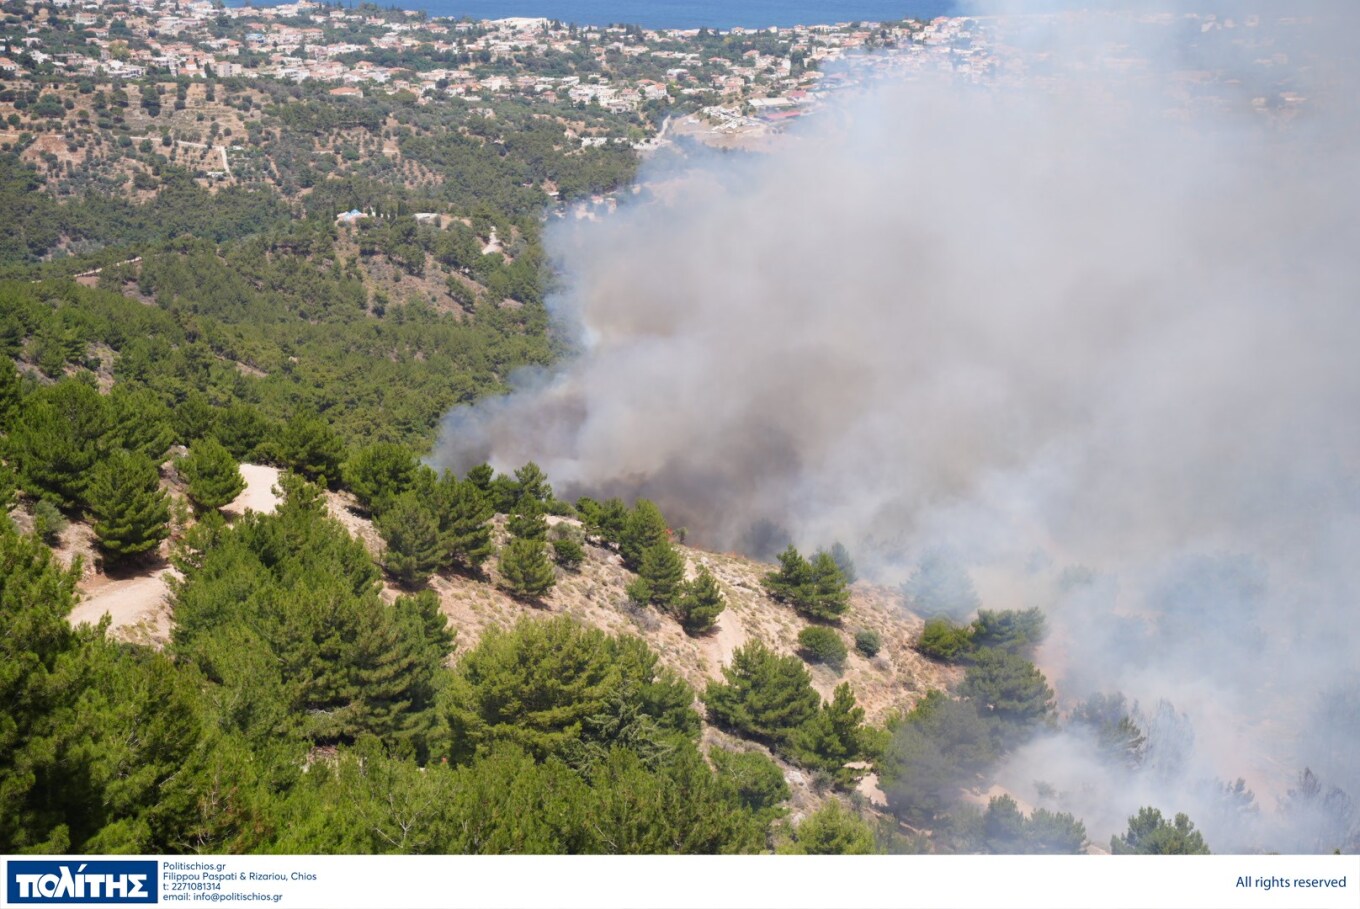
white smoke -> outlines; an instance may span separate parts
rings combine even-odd
[[[967,75],[887,77],[762,156],[695,160],[666,196],[623,208],[602,223],[556,229],[549,240],[570,274],[571,293],[560,302],[587,341],[581,355],[518,394],[451,415],[435,460],[461,468],[489,456],[502,468],[533,460],[567,493],[647,495],[702,545],[763,550],[785,534],[804,547],[844,540],[865,572],[896,582],[927,547],[946,545],[983,570],[987,605],[1045,605],[1056,632],[1042,659],[1066,699],[1117,688],[1147,704],[1166,696],[1196,724],[1198,752],[1225,778],[1244,776],[1263,793],[1280,794],[1310,757],[1293,720],[1320,693],[1355,678],[1360,652],[1354,616],[1360,585],[1360,306],[1356,89],[1353,68],[1329,45],[1358,18],[1347,4],[1307,8],[1311,21],[1282,21],[1278,10],[1195,16],[1143,6],[1130,13],[1015,17],[982,24],[1005,49],[984,80]],[[1089,582],[1069,584],[1071,566],[1083,566]]]

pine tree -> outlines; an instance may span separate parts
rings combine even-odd
[[[339,479],[344,458],[344,444],[328,423],[314,413],[302,413],[295,416],[287,425],[280,443],[280,454],[286,466],[310,480],[331,482]]]
[[[1143,807],[1137,815],[1129,818],[1129,825],[1126,833],[1111,838],[1111,853],[1117,855],[1128,854],[1151,855],[1208,855],[1210,851],[1201,834],[1186,814],[1178,813],[1170,824],[1166,821],[1159,810],[1151,807]]]
[[[793,545],[789,545],[778,557],[780,570],[766,574],[761,581],[768,594],[774,599],[792,602],[803,598],[812,581],[812,567]]]
[[[686,632],[691,635],[700,635],[710,630],[715,625],[717,618],[726,607],[726,600],[716,580],[706,566],[701,566],[695,579],[685,584],[676,605],[676,614]]]
[[[554,560],[557,564],[568,570],[576,570],[585,560],[585,551],[582,545],[575,537],[563,536],[551,541]]]
[[[642,563],[643,554],[649,549],[659,543],[668,542],[667,526],[661,513],[655,504],[648,500],[640,499],[628,517],[620,537],[619,547],[625,566],[634,571],[638,571]]]
[[[832,774],[839,785],[850,785],[859,774],[843,765],[861,759],[864,755],[864,709],[858,706],[848,683],[842,683],[836,688],[831,702],[822,705],[817,714],[801,727],[793,736],[792,751],[800,764]]]
[[[704,697],[710,714],[717,724],[777,746],[787,742],[797,729],[817,714],[820,699],[802,662],[795,656],[778,656],[758,640],[736,649],[731,664],[723,669],[725,683],[710,682]]]
[[[674,603],[680,593],[684,578],[684,561],[677,550],[665,541],[655,544],[644,551],[638,573],[640,578],[646,583],[651,602],[666,607]]]
[[[159,464],[175,439],[175,433],[171,421],[171,412],[161,398],[148,388],[130,388],[120,384],[114,386],[107,399],[111,414],[111,430],[108,437],[109,447],[119,447],[145,454]]]
[[[809,617],[826,621],[836,621],[848,607],[849,596],[844,577],[831,555],[823,551],[818,551],[811,562],[812,582],[811,594],[804,601],[795,603],[799,610]]]
[[[234,500],[245,488],[245,482],[233,457],[214,437],[208,436],[194,444],[188,455],[177,462],[176,467],[187,483],[187,495],[200,512],[218,509]]]
[[[381,513],[390,502],[413,487],[418,465],[415,458],[407,448],[396,443],[379,442],[361,449],[352,455],[343,468],[344,479],[347,486],[363,506],[375,514]]]
[[[872,827],[833,799],[803,820],[792,832],[791,841],[777,850],[782,854],[803,855],[869,855],[881,852],[877,845]]]
[[[516,492],[516,505],[526,499],[530,499],[542,506],[547,506],[553,499],[553,491],[540,467],[531,460],[515,472]]]
[[[88,491],[89,504],[95,520],[93,528],[100,548],[110,562],[124,561],[154,550],[169,534],[169,498],[159,485],[159,474],[155,465],[146,455],[117,450],[95,468]]]
[[[426,505],[410,492],[396,499],[377,521],[376,525],[386,544],[383,560],[384,567],[405,586],[412,587],[422,584],[441,563],[442,553],[437,520]]]
[[[507,530],[515,539],[542,542],[546,540],[548,527],[539,501],[530,497],[526,497],[517,503],[507,522]]]
[[[6,355],[0,354],[0,434],[7,433],[17,419],[22,395],[22,382],[12,360]]]
[[[540,541],[515,538],[511,540],[501,551],[499,569],[506,587],[514,596],[528,598],[540,598],[555,585],[555,574],[553,566],[546,553],[546,545]]]
[[[441,545],[444,563],[459,566],[463,571],[477,572],[494,551],[490,521],[492,510],[481,490],[470,480],[458,481],[448,474],[437,487],[435,495]]]
[[[480,491],[487,498],[488,504],[493,504],[490,496],[495,475],[494,469],[484,462],[468,470],[465,479]]]
[[[26,492],[51,498],[64,509],[72,509],[82,502],[95,465],[107,449],[106,438],[110,425],[107,403],[92,387],[73,380],[65,380],[55,385],[40,389],[27,398],[7,438],[7,449]]]

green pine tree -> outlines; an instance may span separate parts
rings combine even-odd
[[[111,430],[108,437],[109,445],[143,453],[157,463],[161,462],[175,437],[170,410],[161,398],[148,388],[137,388],[116,384],[107,399],[111,415]]]
[[[117,450],[95,467],[88,491],[89,506],[94,517],[93,528],[100,548],[111,563],[125,561],[155,550],[169,534],[169,497],[160,487],[160,476],[155,464],[146,455]]]
[[[491,523],[492,509],[483,492],[470,480],[459,481],[447,474],[436,488],[435,498],[441,545],[445,564],[451,564],[465,571],[476,573],[494,551]]]
[[[829,553],[840,570],[847,584],[853,584],[857,579],[856,567],[846,547],[838,541],[833,544]]]
[[[790,841],[780,846],[779,853],[798,855],[867,855],[880,853],[872,827],[867,823],[833,799],[805,819],[791,831]]]
[[[792,753],[802,765],[831,774],[838,784],[845,786],[851,785],[861,772],[846,768],[845,764],[864,758],[864,709],[858,706],[848,683],[842,683],[836,688],[831,702],[822,705],[817,714],[801,727],[793,736]]]
[[[533,599],[540,598],[553,588],[555,581],[555,574],[553,566],[546,553],[546,544],[536,540],[515,538],[509,541],[501,551],[498,567],[506,588],[515,596]]]
[[[640,578],[646,583],[650,601],[664,607],[668,607],[676,601],[682,589],[685,568],[683,558],[675,548],[665,541],[653,545],[644,552],[638,572]]]
[[[575,571],[584,562],[586,554],[584,548],[577,538],[571,536],[561,536],[551,541],[553,552],[554,561],[565,569]]]
[[[655,504],[648,500],[642,498],[635,505],[633,510],[629,514],[620,536],[619,547],[625,566],[634,571],[638,571],[641,567],[643,555],[646,551],[657,544],[669,541],[669,536],[664,518]]]
[[[540,467],[531,460],[515,472],[516,492],[516,505],[527,499],[532,500],[542,507],[546,507],[553,499],[553,491]]]
[[[442,550],[437,520],[425,503],[411,493],[407,493],[394,500],[375,523],[386,544],[382,566],[405,586],[414,587],[424,583],[442,562]]]
[[[789,545],[778,557],[780,567],[778,571],[766,574],[762,580],[763,585],[770,596],[777,600],[792,602],[803,598],[812,584],[812,567],[793,545]]]
[[[548,528],[541,504],[537,499],[526,496],[517,503],[507,522],[506,528],[514,539],[541,542],[546,541]]]
[[[95,464],[101,460],[107,448],[106,437],[111,426],[107,401],[88,385],[72,380],[65,381],[40,389],[26,399],[7,439],[8,453],[19,475],[22,488],[28,493],[50,498],[65,509],[73,509],[83,501]]]
[[[830,554],[820,550],[811,561],[812,586],[810,594],[800,601],[794,602],[800,611],[809,617],[825,621],[837,621],[842,613],[848,608],[849,598],[845,577]]]
[[[360,449],[351,456],[344,466],[343,473],[345,484],[364,507],[374,514],[381,513],[390,502],[413,487],[418,465],[415,458],[408,449],[401,445],[389,442],[378,442]]]
[[[701,635],[714,628],[717,618],[726,607],[726,601],[716,579],[706,566],[700,566],[697,576],[694,580],[685,584],[676,604],[676,614],[686,632],[691,635]]]
[[[12,360],[6,355],[0,355],[0,435],[7,433],[17,419],[22,395],[22,381]]]
[[[339,479],[345,452],[343,443],[327,421],[313,413],[296,414],[287,425],[280,442],[280,455],[286,466],[310,480],[332,482]]]
[[[802,662],[796,656],[778,656],[757,640],[735,650],[731,664],[723,669],[724,682],[710,682],[704,697],[710,715],[717,724],[776,746],[786,743],[800,727],[817,714],[821,701]]]
[[[208,436],[194,444],[188,455],[176,462],[176,468],[187,484],[187,495],[198,511],[203,512],[218,509],[234,500],[246,487],[235,458],[214,437]]]
[[[1111,852],[1116,855],[1127,854],[1152,855],[1208,855],[1210,851],[1201,834],[1186,814],[1180,813],[1176,815],[1173,822],[1167,822],[1159,810],[1151,807],[1143,807],[1136,816],[1130,817],[1128,829],[1125,833],[1111,838]]]

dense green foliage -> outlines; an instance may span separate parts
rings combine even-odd
[[[976,778],[998,755],[989,723],[971,703],[953,700],[936,691],[921,700],[912,711],[891,727],[892,736],[877,764],[880,780],[891,812],[914,825],[929,825],[944,815],[952,806],[959,789]]]
[[[630,570],[637,571],[641,568],[644,554],[655,546],[669,542],[669,533],[665,520],[657,506],[649,500],[640,499],[635,504],[619,533],[618,546],[624,563]]]
[[[253,738],[288,737],[314,744],[352,743],[368,733],[392,746],[418,755],[428,750],[437,677],[450,643],[442,616],[423,598],[401,598],[389,607],[378,594],[377,573],[363,546],[327,515],[317,490],[299,479],[285,480],[285,501],[273,515],[250,513],[233,526],[201,524],[180,564],[184,577],[175,595],[174,654],[197,667],[209,683],[208,697],[220,710],[223,727]]]
[[[1179,812],[1170,823],[1164,818],[1159,810],[1151,807],[1143,807],[1136,816],[1130,817],[1127,832],[1112,838],[1110,846],[1112,854],[1157,855],[1208,855],[1210,851],[1203,838],[1187,815]]]
[[[547,544],[539,540],[513,538],[502,548],[497,566],[506,589],[514,596],[531,599],[542,597],[555,586],[555,571],[547,552]]]
[[[768,744],[779,745],[789,741],[797,729],[814,717],[819,709],[820,700],[801,661],[792,656],[780,657],[761,643],[756,641],[736,649],[731,664],[723,669],[724,682],[710,682],[704,697],[710,715],[715,723]]]
[[[644,550],[638,570],[638,578],[645,586],[646,598],[661,607],[668,608],[675,604],[682,593],[685,569],[684,560],[674,546],[662,540]]]
[[[386,546],[383,558],[384,568],[405,587],[413,587],[422,584],[443,561],[438,521],[422,501],[409,492],[394,499],[378,517],[375,523]]]
[[[204,510],[217,509],[233,501],[246,487],[236,461],[225,447],[213,437],[209,436],[195,443],[188,455],[176,461],[176,468],[187,484],[187,495],[197,508]]]
[[[945,662],[957,662],[973,652],[972,626],[959,627],[945,617],[935,617],[926,620],[921,634],[915,646],[916,650],[925,656]]]
[[[800,631],[798,637],[801,653],[809,662],[824,663],[836,669],[842,669],[848,656],[848,649],[839,633],[833,629],[823,626],[810,626]]]
[[[103,626],[73,630],[64,618],[72,605],[79,566],[63,570],[37,539],[19,537],[7,521],[0,520],[0,618],[7,631],[0,639],[0,700],[7,706],[0,714],[0,848],[7,852],[155,852],[183,850],[196,815],[197,768],[203,737],[201,714],[194,685],[185,685],[169,661],[156,653],[106,642]]]
[[[647,757],[671,751],[679,740],[694,741],[699,721],[692,707],[693,693],[685,683],[658,665],[657,659],[640,639],[611,637],[562,617],[544,622],[523,621],[509,631],[488,631],[476,648],[460,661],[447,710],[454,758],[484,752],[498,742],[511,742],[539,759],[554,756],[575,762],[599,760],[612,746],[625,744]]]
[[[106,455],[110,420],[107,401],[86,383],[68,380],[38,390],[25,399],[7,439],[8,453],[17,467],[21,487],[29,494],[48,498],[64,509],[74,509],[82,503],[95,465]]]
[[[986,851],[997,854],[1079,854],[1084,852],[1087,842],[1084,825],[1070,814],[1050,812],[1043,808],[1035,809],[1028,818],[1024,816],[1013,798],[1007,795],[992,798],[983,816],[983,845]]]
[[[109,563],[125,562],[153,551],[169,534],[169,497],[160,487],[160,477],[156,466],[146,455],[118,449],[98,464],[93,471],[86,494],[93,517],[93,528],[99,548]]]
[[[694,580],[684,583],[679,596],[673,605],[673,611],[688,635],[701,635],[713,629],[718,617],[726,607],[726,599],[716,579],[706,566],[701,565]]]
[[[823,551],[817,552],[809,563],[791,543],[779,557],[780,569],[767,575],[762,581],[771,598],[788,602],[803,615],[819,621],[836,621],[849,605],[846,579],[830,554]]]
[[[871,658],[877,655],[882,647],[882,637],[876,630],[864,628],[856,631],[854,640],[856,649],[865,657]]]
[[[873,829],[870,825],[843,807],[839,801],[832,800],[806,818],[791,831],[789,842],[779,849],[780,854],[807,855],[867,855],[881,852],[877,844]]]
[[[994,719],[1007,737],[1024,737],[1033,726],[1046,722],[1052,717],[1054,709],[1054,693],[1037,667],[1023,658],[1003,651],[983,650],[978,653],[960,688],[960,694],[972,700],[981,712]]]

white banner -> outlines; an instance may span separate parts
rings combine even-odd
[[[10,857],[5,858],[4,905],[319,907],[354,909],[373,907],[484,907],[488,909],[697,909],[726,906],[747,909],[867,909],[871,907],[1013,907],[1017,909],[1129,909],[1133,907],[1355,909],[1360,903],[1360,856],[1219,856],[1195,857],[1069,856],[688,857],[536,856],[473,857],[361,856],[155,857]]]

